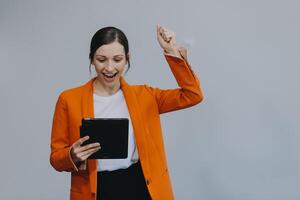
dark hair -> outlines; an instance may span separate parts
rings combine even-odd
[[[128,55],[129,51],[129,46],[127,38],[125,34],[119,29],[115,27],[105,27],[100,29],[93,35],[90,46],[90,50],[89,57],[90,61],[89,70],[91,74],[91,64],[94,57],[94,55],[97,49],[103,45],[109,44],[115,41],[117,41],[124,47],[126,60],[128,61],[128,70],[127,68],[126,72],[128,71],[130,67],[130,63]]]

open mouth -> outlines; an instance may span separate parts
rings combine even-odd
[[[105,79],[109,80],[113,80],[114,78],[118,73],[119,72],[117,72],[112,74],[102,73],[104,75]]]

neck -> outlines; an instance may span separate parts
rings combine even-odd
[[[117,83],[119,84],[116,84],[110,87],[111,86],[107,86],[102,83],[96,78],[94,82],[93,81],[93,85],[94,93],[100,96],[110,96],[116,93],[120,88],[120,82]]]

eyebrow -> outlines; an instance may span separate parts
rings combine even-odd
[[[124,55],[123,54],[119,54],[117,55],[112,56],[115,57],[120,56],[124,57]],[[98,54],[96,54],[96,58],[98,56],[105,57],[106,57],[106,56]]]

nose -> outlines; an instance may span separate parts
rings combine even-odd
[[[108,62],[108,64],[105,68],[105,70],[109,72],[114,70],[115,67],[114,66],[112,62]]]

